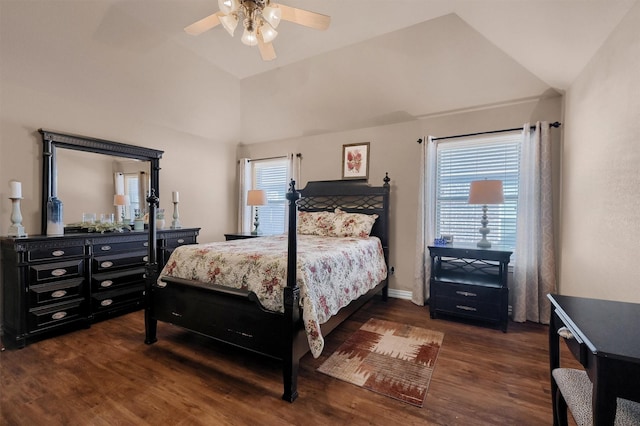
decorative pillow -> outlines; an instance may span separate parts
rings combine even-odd
[[[318,212],[309,212],[301,211],[298,212],[297,227],[297,233],[304,235],[330,236],[334,229],[334,219],[335,213],[326,211]]]
[[[344,212],[338,208],[335,210],[333,230],[332,235],[340,237],[359,237],[363,238],[369,236],[376,219],[379,217],[376,213],[372,215],[359,213],[352,213]]]

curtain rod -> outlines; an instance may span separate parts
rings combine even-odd
[[[515,128],[498,130],[482,132],[450,136],[441,137],[437,138],[433,138],[434,141],[439,140],[443,140],[447,139],[467,137],[488,134],[500,133],[514,131],[522,130],[522,126],[518,128]],[[561,126],[561,123],[556,121],[557,122],[549,123],[549,127],[557,128]],[[424,141],[421,138],[416,141],[420,144]],[[529,127],[532,131],[537,126],[533,125]]]
[[[275,159],[279,159],[288,158],[288,156],[284,155],[286,156],[280,156],[268,157],[264,158],[250,159],[248,160],[249,162],[254,161],[263,161]],[[302,156],[302,154],[300,153],[296,153],[295,156],[299,158],[303,157]]]

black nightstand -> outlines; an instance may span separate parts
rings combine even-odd
[[[458,244],[443,246],[429,246],[431,262],[430,297],[429,303],[431,317],[434,318],[439,314],[495,323],[499,325],[503,332],[507,332],[508,310],[508,287],[507,282],[508,266],[512,252],[504,247],[479,248],[474,244]]]
[[[254,238],[259,237],[265,235],[260,233],[256,234],[252,234],[251,232],[244,232],[240,233],[230,233],[224,234],[226,241],[242,239]]]

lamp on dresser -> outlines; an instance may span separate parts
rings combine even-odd
[[[258,206],[265,205],[267,204],[266,192],[263,190],[249,190],[247,196],[247,205],[250,206],[255,207],[254,230],[251,231],[252,235],[257,235],[259,226]]]
[[[488,204],[501,204],[504,202],[503,187],[502,181],[498,180],[483,180],[471,181],[470,186],[468,203],[482,205],[483,214],[479,231],[482,239],[476,244],[479,248],[491,248],[491,242],[487,240],[487,236],[490,232],[488,225],[489,222],[487,216]]]
[[[127,195],[121,194],[115,194],[114,197],[114,206],[119,210],[121,222],[124,223],[125,219],[125,214],[126,206],[129,205],[129,198]]]

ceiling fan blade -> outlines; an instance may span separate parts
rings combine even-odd
[[[185,32],[191,35],[198,35],[220,24],[219,17],[225,14],[219,11],[202,19],[184,28]]]
[[[264,43],[264,42],[261,37],[258,37],[258,45],[261,56],[264,61],[270,61],[276,58],[276,54],[273,46],[272,43]]]
[[[320,30],[325,30],[330,26],[331,17],[326,15],[280,4],[272,4],[272,6],[277,6],[282,11],[282,15],[281,19],[312,28]]]

